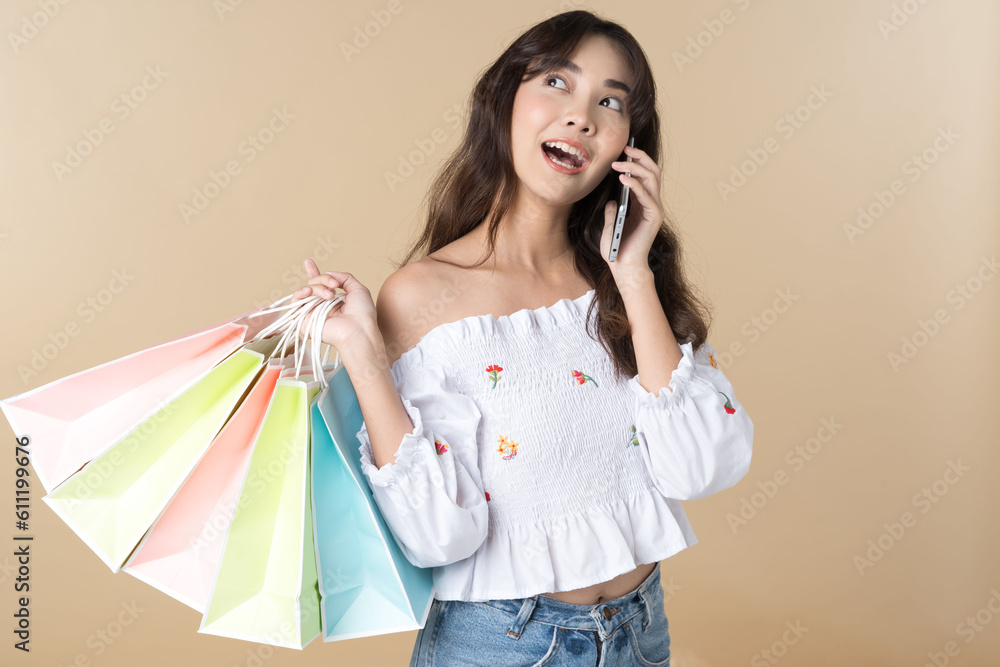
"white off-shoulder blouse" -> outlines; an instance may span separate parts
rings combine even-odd
[[[433,567],[435,598],[480,601],[571,590],[604,582],[646,563],[658,562],[698,542],[679,501],[699,499],[735,485],[749,471],[754,427],[716,361],[709,343],[694,351],[690,342],[680,346],[684,356],[658,396],[642,388],[637,375],[624,381],[614,377],[612,361],[596,338],[596,316],[588,324],[586,314],[596,291],[591,290],[581,297],[496,318],[491,315],[473,316],[434,327],[392,365],[391,373],[415,429],[401,439],[396,462],[375,467],[366,424],[359,431],[361,466],[377,504],[405,557],[417,567]]]

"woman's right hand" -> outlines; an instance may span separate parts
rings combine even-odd
[[[355,345],[381,344],[381,335],[378,327],[375,306],[369,290],[350,273],[330,271],[321,274],[313,258],[307,258],[304,263],[306,272],[309,279],[307,285],[294,292],[290,303],[295,303],[311,296],[316,296],[328,301],[334,298],[336,288],[344,289],[344,299],[330,309],[322,330],[321,340],[334,347],[341,353]],[[304,334],[308,318],[299,331]]]

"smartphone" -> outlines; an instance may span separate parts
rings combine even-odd
[[[614,263],[618,252],[625,219],[627,215],[630,189],[628,185],[623,183],[621,193],[619,199],[619,203],[608,260]],[[628,147],[634,147],[634,136],[629,138]],[[628,154],[626,161],[631,162],[633,157]]]

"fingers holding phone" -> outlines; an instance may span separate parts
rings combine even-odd
[[[618,208],[613,229],[610,249],[608,259],[609,262],[614,262],[617,256],[624,227],[624,222],[628,212],[630,189],[627,184],[622,184]],[[628,146],[634,148],[635,140],[634,135],[629,139]],[[632,162],[632,156],[628,154],[626,161]]]

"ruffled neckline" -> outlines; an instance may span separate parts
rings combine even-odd
[[[524,308],[510,314],[497,317],[490,314],[468,316],[457,320],[436,325],[426,333],[394,362],[391,368],[395,370],[401,363],[408,364],[418,352],[424,352],[436,349],[449,349],[447,344],[475,338],[488,338],[501,334],[526,334],[538,329],[544,329],[551,326],[577,321],[586,315],[589,304],[596,294],[596,289],[590,289],[583,295],[574,299],[566,297],[549,306],[542,306],[534,309]]]

